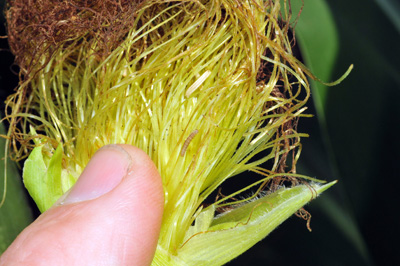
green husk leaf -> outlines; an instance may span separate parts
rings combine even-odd
[[[199,232],[186,241],[180,249],[178,255],[188,265],[221,265],[231,260],[244,252],[266,236],[290,216],[307,203],[321,193],[336,183],[336,181],[324,185],[314,184],[310,186],[302,185],[290,188],[283,188],[271,194],[246,204],[222,215],[215,218],[207,231]],[[203,215],[196,219],[196,223],[204,224],[203,219],[208,221],[208,215]]]
[[[23,181],[29,193],[34,200],[41,212],[43,212],[52,206],[63,193],[62,178],[61,179],[62,167],[62,146],[59,145],[49,160],[43,153],[44,144],[32,150],[24,165],[23,174]]]

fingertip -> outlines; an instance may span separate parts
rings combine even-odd
[[[133,257],[138,265],[150,265],[156,248],[162,220],[164,204],[164,194],[162,180],[160,175],[155,165],[149,156],[142,150],[134,146],[123,144],[119,145],[128,153],[131,158],[131,165],[127,175],[118,187],[112,191],[106,196],[114,197],[118,200],[112,202],[113,206],[108,206],[109,209],[113,208],[113,212],[128,212],[129,220],[132,232],[132,237],[130,243],[131,246],[127,252],[132,260]],[[143,254],[151,254],[151,256],[143,256]],[[138,258],[144,258],[139,260]]]
[[[157,213],[161,213],[160,220],[164,206],[164,191],[161,177],[155,165],[149,156],[142,150],[136,147],[129,145],[123,144],[119,144],[130,156],[132,160],[131,163],[131,168],[125,181],[134,183],[134,185],[127,187],[136,188],[135,192],[138,198],[140,198],[144,201],[140,202],[145,206],[144,200],[155,208],[157,208]]]
[[[135,147],[128,145],[119,145],[129,156],[129,169],[119,181],[110,181],[115,187],[109,191],[105,189],[103,194],[90,199],[68,202],[62,205],[54,206],[40,216],[34,223],[24,230],[6,252],[10,255],[3,258],[20,257],[20,261],[30,262],[44,260],[49,264],[68,263],[93,264],[122,265],[134,263],[138,265],[150,265],[156,248],[161,225],[164,202],[164,194],[161,178],[154,164],[146,153]],[[85,188],[90,190],[91,184],[95,187],[101,175],[107,173],[115,164],[107,155],[114,156],[115,150],[106,149],[95,164],[90,166],[96,170],[86,172]],[[119,178],[110,173],[109,178]]]

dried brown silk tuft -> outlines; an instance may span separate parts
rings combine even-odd
[[[22,70],[22,75],[30,75],[31,71],[45,65],[57,49],[66,49],[69,45],[76,46],[77,42],[97,42],[96,55],[104,58],[122,42],[131,28],[138,10],[145,0],[97,0],[93,1],[67,0],[54,2],[50,0],[9,0],[6,10],[8,37],[11,50],[16,57],[16,62]]]

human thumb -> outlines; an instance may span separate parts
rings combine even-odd
[[[33,223],[22,232],[7,250],[0,259],[0,265],[150,265],[154,254],[161,225],[164,199],[161,178],[149,157],[141,150],[129,145],[108,145],[98,150],[85,169],[72,189],[68,192],[51,208],[45,212]]]

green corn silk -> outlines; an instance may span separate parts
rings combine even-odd
[[[46,32],[60,34],[48,37],[31,25],[46,23],[35,18],[49,18],[38,13],[50,6],[9,8],[8,23],[12,41],[26,41],[21,46],[20,64],[28,69],[29,74],[7,104],[13,109],[7,118],[10,122],[10,139],[23,143],[16,153],[21,155],[24,143],[35,142],[35,146],[26,161],[23,172],[24,184],[42,212],[48,209],[73,185],[96,150],[107,144],[124,143],[134,145],[143,150],[151,157],[162,177],[165,198],[163,222],[153,265],[221,265],[241,254],[266,236],[287,218],[333,184],[320,185],[317,180],[297,174],[295,166],[301,151],[300,139],[309,135],[297,132],[298,119],[305,116],[305,105],[310,96],[307,69],[292,55],[292,41],[289,36],[290,16],[288,1],[238,0],[171,1],[163,0],[149,0],[128,11],[134,14],[105,20],[96,14],[119,14],[124,12],[104,12],[96,7],[64,10],[61,15],[71,13],[56,24],[50,19],[48,28],[61,26],[67,28],[82,24],[88,25],[86,29],[68,30],[68,36],[61,36],[58,28]],[[252,184],[220,199],[206,207],[204,202],[233,176],[245,176],[249,172],[260,174],[258,179],[249,178]],[[283,184],[288,185],[255,200],[244,199],[231,203],[233,198],[252,189],[255,196]],[[13,16],[28,18],[34,21],[12,20]],[[111,10],[116,2],[105,0]],[[14,126],[21,122],[22,134]],[[26,23],[13,29],[13,23]],[[24,36],[19,36],[21,28],[26,29]],[[217,214],[224,207],[230,211]],[[121,24],[125,18],[131,19],[125,24]],[[31,14],[17,14],[22,10]],[[40,50],[28,51],[32,46]],[[125,6],[114,6],[118,11]],[[116,43],[103,43],[113,39]]]

